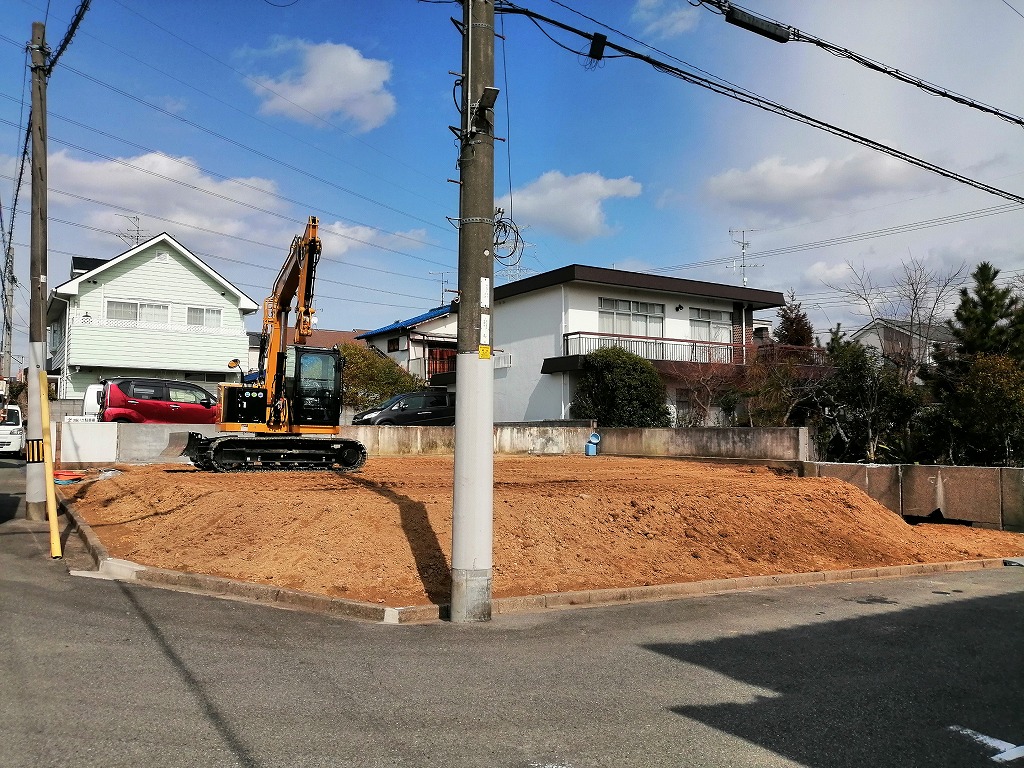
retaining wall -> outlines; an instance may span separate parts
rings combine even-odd
[[[908,518],[921,518],[939,514],[943,519],[967,522],[979,527],[1011,530],[1024,532],[1024,469],[1013,468],[916,465],[874,465],[819,463],[808,462],[802,468],[806,476],[833,477],[853,484],[894,512]]]
[[[807,429],[695,429],[610,429],[601,431],[600,452],[614,455],[669,456],[794,462],[807,460]],[[61,467],[70,468],[126,463],[130,464],[187,462],[180,454],[190,430],[209,435],[217,433],[215,425],[125,424],[82,422],[59,422],[54,424],[55,458]],[[362,442],[370,455],[450,455],[454,453],[455,431],[453,427],[404,427],[342,426],[340,435]],[[494,451],[500,454],[583,454],[589,438],[595,430],[590,426],[541,426],[518,423],[496,425],[494,431]]]

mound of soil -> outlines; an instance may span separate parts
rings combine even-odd
[[[760,467],[612,457],[499,457],[495,459],[493,597],[762,575],[1024,555],[1024,535],[950,525],[910,525],[851,485],[835,479],[782,476]],[[395,606],[449,601],[453,467],[452,457],[374,457],[358,473],[206,473],[181,465],[120,466],[121,474],[64,487],[64,493],[115,557],[163,568],[214,575]]]

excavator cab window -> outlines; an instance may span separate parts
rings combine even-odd
[[[342,366],[338,350],[297,346],[288,348],[285,384],[290,407],[292,424],[301,425],[332,426],[339,424],[341,407]]]

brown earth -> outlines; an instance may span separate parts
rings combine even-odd
[[[910,525],[854,487],[838,480],[778,475],[765,468],[654,459],[531,456],[495,458],[493,597],[499,597],[760,575],[923,563],[1024,555],[1024,535],[952,525]],[[123,473],[61,488],[113,556],[161,568],[209,574],[400,607],[449,601],[453,464],[451,457],[372,457],[358,473],[206,473],[181,464],[120,467]]]

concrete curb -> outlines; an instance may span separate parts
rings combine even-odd
[[[155,587],[257,603],[279,608],[387,624],[406,624],[434,622],[448,618],[449,605],[431,605],[395,607],[331,597],[220,577],[161,569],[112,558],[90,527],[64,499],[57,502],[74,522],[75,529],[97,565],[97,572],[72,571],[72,575],[140,583]],[[499,598],[492,599],[492,614],[497,615],[537,612],[553,609],[578,608],[661,601],[782,587],[865,580],[910,577],[937,573],[974,571],[1023,564],[1020,559],[988,559],[732,578],[670,584],[627,587]]]

